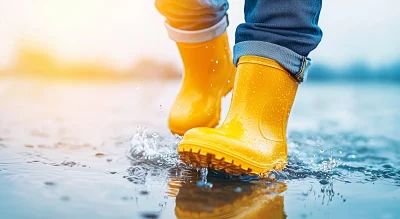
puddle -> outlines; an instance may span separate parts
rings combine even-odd
[[[260,179],[256,176],[234,176],[207,169],[194,169],[180,162],[176,149],[181,137],[170,134],[165,125],[168,111],[178,82],[162,83],[167,87],[165,92],[159,91],[161,82],[138,84],[94,84],[88,85],[46,84],[42,82],[2,81],[0,86],[9,85],[0,95],[0,186],[0,214],[2,218],[93,218],[311,218],[399,218],[400,178],[400,139],[397,133],[400,127],[400,103],[396,101],[400,93],[399,85],[364,85],[312,84],[301,89],[289,125],[289,163],[283,171],[271,173],[267,179]],[[225,112],[230,101],[224,101]],[[375,107],[378,100],[379,108]]]

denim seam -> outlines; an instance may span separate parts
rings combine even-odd
[[[303,57],[302,60],[301,68],[300,68],[299,72],[294,75],[296,79],[299,83],[303,82],[304,78],[303,79],[305,69],[306,67],[307,61],[305,57]]]
[[[182,30],[173,27],[168,24],[166,20],[165,25],[165,26],[167,30],[169,38],[176,42],[181,43],[199,43],[208,41],[213,39],[219,36],[225,32],[227,27],[229,24],[228,16],[226,14],[218,23],[210,27],[205,29],[192,31]]]

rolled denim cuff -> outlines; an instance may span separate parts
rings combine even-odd
[[[199,43],[208,41],[213,39],[219,36],[225,32],[228,25],[229,24],[227,15],[225,15],[223,19],[216,24],[208,28],[200,30],[192,31],[183,30],[177,29],[171,26],[166,22],[165,23],[169,38],[176,42],[183,43]]]
[[[243,41],[238,43],[234,47],[234,56],[233,60],[235,65],[237,65],[238,61],[241,56],[246,56],[250,55],[263,57],[275,60],[277,62],[283,66],[286,70],[290,72],[291,76],[299,83],[306,81],[308,70],[311,64],[311,59],[307,58],[309,57],[302,56],[289,49],[276,44],[271,43],[262,41]]]

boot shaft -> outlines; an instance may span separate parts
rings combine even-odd
[[[227,121],[231,120],[235,117],[241,117],[240,121],[243,122],[245,127],[252,127],[252,130],[259,130],[265,138],[275,141],[286,141],[286,128],[289,116],[295,97],[298,85],[297,83],[284,68],[275,61],[265,58],[253,56],[244,56],[239,60],[232,99],[230,113],[228,114]]]
[[[205,85],[207,86],[200,89],[214,89],[213,86],[217,83],[233,83],[233,81],[226,80],[226,77],[220,77],[224,74],[231,74],[234,68],[232,61],[232,54],[229,45],[227,33],[226,32],[216,38],[209,41],[198,43],[177,43],[178,48],[184,65],[184,76],[183,82],[188,84],[188,86]]]

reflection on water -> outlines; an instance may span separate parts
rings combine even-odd
[[[207,189],[199,187],[193,182],[183,182],[176,197],[176,202],[175,213],[177,218],[265,218],[286,218],[284,211],[284,197],[280,194],[285,191],[286,187],[285,183],[269,182],[244,182],[232,180],[228,181],[217,178],[210,178],[213,182],[213,189]]]
[[[400,123],[400,103],[396,100],[400,93],[399,85],[309,85],[301,88],[289,125],[289,165],[281,172],[272,172],[267,180],[253,176],[233,176],[211,170],[197,170],[180,162],[176,149],[181,137],[170,134],[166,126],[166,119],[178,82],[152,82],[109,84],[68,84],[25,81],[17,80],[0,81],[0,218],[93,218],[305,218],[399,218],[398,201],[400,194],[400,139],[397,135]],[[224,100],[225,115],[229,100]]]

